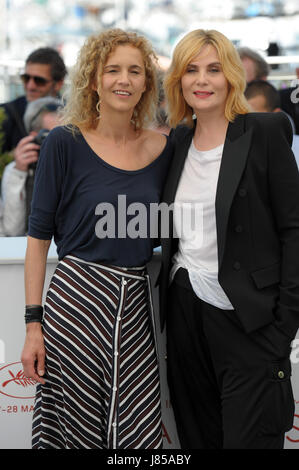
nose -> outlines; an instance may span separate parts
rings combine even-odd
[[[129,84],[129,72],[126,70],[122,70],[119,76],[119,83],[124,84]]]
[[[196,82],[199,84],[203,84],[207,83],[207,74],[205,70],[203,69],[201,69],[197,72],[196,77]]]

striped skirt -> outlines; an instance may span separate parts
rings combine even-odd
[[[157,449],[162,447],[159,373],[156,351],[154,317],[148,276],[144,268],[131,269],[111,267],[87,262],[68,255],[58,265],[51,281],[46,298],[43,328],[46,352],[46,365],[45,386],[38,383],[33,418],[32,447],[36,449],[94,448],[103,449]]]

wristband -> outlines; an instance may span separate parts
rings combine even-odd
[[[25,323],[38,322],[42,323],[43,315],[43,307],[40,305],[26,305],[25,310]]]

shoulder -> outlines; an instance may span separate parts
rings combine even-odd
[[[284,126],[289,127],[290,123],[290,122],[287,116],[284,112],[273,112],[265,113],[259,112],[261,113],[250,113],[246,114],[246,119],[247,123],[260,125],[266,128],[276,127],[279,126],[283,125]]]
[[[275,112],[271,113],[248,113],[245,118],[246,120],[246,128],[252,127],[261,135],[265,136],[268,139],[285,139],[291,145],[293,137],[293,132],[291,123],[286,113],[282,112]]]
[[[182,124],[176,127],[171,129],[169,136],[172,142],[184,140],[186,138],[194,134],[195,126],[194,124],[194,127],[190,127]]]
[[[60,162],[66,161],[75,153],[74,148],[74,143],[75,141],[71,130],[64,126],[57,126],[51,130],[47,136],[44,140],[41,146],[39,161],[62,161]]]
[[[271,113],[248,113],[246,116],[246,121],[248,125],[254,126],[258,126],[262,128],[268,132],[280,130],[283,130],[284,132],[292,134],[292,128],[291,123],[286,113],[282,112],[273,112]]]
[[[27,106],[27,101],[25,96],[21,96],[11,101],[0,104],[0,106],[4,108],[5,108],[8,112],[10,108],[13,107],[20,112],[25,112],[26,104]]]
[[[145,146],[147,151],[153,155],[157,155],[161,154],[165,147],[166,147],[168,139],[168,136],[165,135],[154,130],[147,129],[145,130],[144,130],[142,135],[141,138],[142,145],[144,145]]]
[[[46,139],[47,142],[64,143],[71,143],[75,141],[76,137],[82,135],[75,129],[73,129],[66,126],[57,126],[51,130]]]

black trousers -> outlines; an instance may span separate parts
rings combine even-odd
[[[272,324],[249,334],[245,333],[234,312],[221,310],[198,299],[192,290],[187,271],[181,268],[177,273],[171,285],[169,295],[169,309],[167,313],[167,349],[168,381],[177,429],[182,449],[283,449],[284,433],[292,427],[294,416],[294,401],[290,379],[291,372],[289,339]]]

